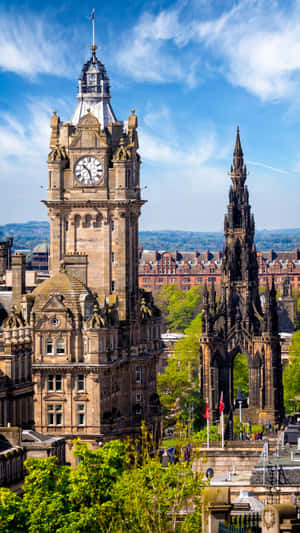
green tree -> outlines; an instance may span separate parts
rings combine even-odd
[[[149,453],[148,436],[144,430],[142,451],[141,455],[132,449],[132,457],[133,465],[131,469],[124,472],[115,486],[115,495],[114,500],[118,502],[118,511],[115,515],[115,525],[111,531],[121,532],[128,531],[132,532],[141,531],[151,533],[169,533],[173,532],[182,533],[195,533],[201,531],[201,515],[199,497],[204,483],[201,475],[194,475],[190,463],[186,462],[179,453],[179,462],[166,468],[162,466],[158,454],[151,458]],[[178,513],[188,506],[193,507],[193,512],[182,520],[178,521]],[[178,441],[179,447],[184,443]]]
[[[155,297],[155,303],[161,310],[165,325],[165,327],[172,331],[183,332],[188,327],[191,322],[201,311],[202,303],[203,288],[198,286],[193,287],[188,291],[184,291],[177,289],[175,285],[164,286],[161,292]]]
[[[249,390],[249,375],[248,362],[246,357],[243,353],[239,353],[234,357],[233,368],[233,394],[235,399],[237,392],[238,387],[248,396]]]
[[[74,471],[68,466],[58,466],[56,456],[45,459],[32,458],[26,461],[27,476],[24,485],[24,494],[22,498],[4,488],[0,488],[0,532],[33,533],[121,533],[138,531],[192,533],[200,530],[201,514],[198,500],[203,483],[202,478],[193,474],[190,463],[180,460],[178,464],[163,468],[160,463],[159,454],[149,454],[153,449],[150,437],[143,426],[141,443],[125,443],[117,440],[106,444],[98,449],[92,450],[86,445],[76,441],[75,454],[80,461]],[[177,524],[178,512],[188,503],[192,505],[193,513]]]
[[[3,533],[26,533],[27,531],[25,524],[27,516],[26,510],[24,508],[23,502],[21,498],[10,490],[6,488],[0,488],[0,531]]]
[[[295,410],[296,405],[296,396],[300,396],[300,330],[297,330],[293,335],[291,344],[289,350],[289,356],[290,364],[287,365],[283,373],[284,401],[285,408],[287,412],[291,412]]]
[[[300,291],[296,289],[297,290],[293,290],[293,294],[295,303],[295,326],[296,330],[299,330],[300,328]]]
[[[194,424],[195,429],[201,427],[202,422],[203,402],[201,399],[199,391],[199,366],[200,362],[199,349],[199,340],[201,333],[201,314],[198,314],[184,332],[186,336],[175,344],[173,352],[169,358],[165,372],[158,376],[158,390],[165,415],[170,423],[174,423],[178,417],[186,421],[190,418],[193,410]]]

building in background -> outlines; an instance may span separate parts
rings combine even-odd
[[[140,248],[139,253],[139,287],[151,290],[154,294],[160,291],[164,285],[175,285],[180,289],[186,291],[195,286],[204,286],[205,282],[209,287],[213,282],[218,293],[221,285],[221,275],[222,255],[220,251],[211,253],[208,249],[204,252],[200,252],[196,250],[193,252],[177,251],[173,252],[165,251],[150,251]],[[291,252],[276,252],[272,250],[265,252],[257,251],[258,272],[259,286],[266,286],[268,281],[271,284],[273,277],[276,288],[278,290],[287,277],[292,289],[300,290],[300,251],[296,249]]]

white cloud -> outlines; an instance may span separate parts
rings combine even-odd
[[[126,40],[118,56],[118,63],[135,79],[141,81],[168,82],[180,81],[189,86],[194,86],[201,76],[217,70],[234,85],[240,86],[264,100],[274,100],[294,97],[300,87],[300,0],[292,0],[288,3],[272,0],[240,0],[236,5],[217,16],[204,20],[206,13],[201,4],[190,13],[186,3],[161,11],[157,15],[145,13],[130,33],[130,39]],[[191,49],[197,61],[191,61]]]
[[[18,74],[27,77],[34,77],[40,74],[51,74],[68,77],[72,74],[73,68],[71,68],[71,56],[68,51],[71,48],[66,39],[66,33],[62,34],[62,27],[56,27],[47,22],[43,16],[38,16],[32,13],[30,14],[7,12],[2,9],[0,12],[0,69]]]
[[[35,219],[47,219],[47,209],[39,202],[46,197],[46,193],[47,183],[47,157],[49,150],[50,126],[50,119],[53,107],[53,102],[39,99],[29,101],[24,107],[24,116],[17,118],[13,115],[8,113],[1,115],[0,130],[0,190],[5,191],[1,198],[0,223],[24,221]],[[60,107],[68,107],[62,101]]]

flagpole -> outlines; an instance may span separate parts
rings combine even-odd
[[[95,20],[93,17],[92,23],[93,39],[93,46],[95,46]]]
[[[221,425],[222,441],[222,450],[224,450],[224,414],[222,410],[221,419]]]
[[[207,449],[209,449],[209,416],[207,419]]]
[[[224,409],[223,394],[223,390],[221,393],[221,397],[220,406],[222,406],[221,417],[221,426],[222,444],[222,450],[224,450]]]

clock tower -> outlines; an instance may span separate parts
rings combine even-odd
[[[121,320],[135,320],[137,311],[138,273],[138,220],[143,202],[140,195],[140,159],[138,153],[137,117],[133,109],[127,121],[118,121],[110,104],[110,89],[109,80],[104,66],[95,55],[97,47],[93,44],[91,58],[84,64],[78,85],[78,102],[71,122],[63,122],[54,112],[51,121],[50,153],[48,159],[49,175],[48,198],[46,202],[50,219],[50,276],[59,272],[62,262],[81,263],[78,270],[89,288],[96,292],[101,301],[116,296],[118,300],[119,316]]]
[[[49,180],[47,206],[50,219],[50,278],[38,285],[30,295],[19,294],[21,311],[25,323],[29,325],[32,342],[32,369],[34,385],[34,415],[35,429],[41,433],[63,435],[66,441],[66,457],[73,465],[75,460],[71,452],[73,439],[79,437],[95,447],[113,438],[138,437],[142,419],[157,440],[160,432],[160,404],[156,389],[156,365],[161,351],[160,328],[160,314],[153,302],[151,293],[138,289],[138,220],[143,202],[140,196],[140,159],[138,153],[137,118],[133,109],[127,121],[118,121],[111,107],[109,80],[104,66],[98,59],[93,44],[91,58],[84,64],[79,81],[77,105],[71,122],[63,122],[54,111],[51,121],[50,152],[48,156]],[[13,338],[15,332],[7,331],[8,338]]]

